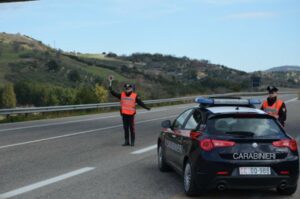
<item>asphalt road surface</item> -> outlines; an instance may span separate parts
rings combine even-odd
[[[194,105],[189,104],[158,108],[154,108],[150,111],[139,110],[136,119],[136,147],[122,147],[123,140],[123,130],[120,116],[118,112],[60,119],[44,120],[0,125],[0,198],[16,198],[33,199],[37,198],[62,199],[66,198],[77,199],[135,198],[139,199],[144,198],[186,198],[183,191],[181,177],[174,172],[160,173],[157,167],[156,152],[156,142],[160,129],[160,125],[163,120],[172,119],[186,108]],[[274,190],[261,191],[257,190],[232,190],[223,192],[215,191],[208,193],[200,198],[300,198],[300,187],[292,197],[279,196]],[[287,102],[288,118],[286,125],[286,131],[300,142],[300,101],[296,100],[296,95],[284,95],[280,97]]]

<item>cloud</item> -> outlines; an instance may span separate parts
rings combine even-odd
[[[252,19],[268,19],[273,18],[277,16],[278,16],[278,14],[274,12],[242,12],[244,13],[239,13],[228,15],[222,18],[222,19],[227,20],[235,20]]]

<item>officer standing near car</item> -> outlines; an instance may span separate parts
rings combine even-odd
[[[118,93],[112,90],[112,83],[113,79],[111,75],[109,78],[109,89],[112,95],[119,99],[120,99],[120,112],[122,117],[125,137],[125,141],[123,145],[121,146],[130,146],[128,145],[134,146],[135,142],[135,126],[134,119],[136,112],[136,103],[142,107],[148,110],[150,110],[150,108],[145,105],[137,94],[133,91],[133,87],[130,83],[129,85],[128,83],[124,85],[124,90],[122,93]],[[129,130],[130,132],[130,137],[131,142],[129,144]]]
[[[283,127],[284,125],[286,120],[286,116],[287,112],[285,103],[282,100],[278,99],[277,95],[278,89],[274,86],[269,86],[268,85],[267,90],[269,94],[268,98],[263,103],[261,107],[261,109],[265,111],[265,112],[279,120]]]

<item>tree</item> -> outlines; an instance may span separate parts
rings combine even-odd
[[[18,53],[20,49],[20,43],[16,41],[15,40],[12,44],[12,46],[13,52]]]
[[[15,92],[17,97],[17,100],[20,105],[30,105],[32,104],[33,92],[33,84],[30,83],[26,81],[21,81],[17,83],[16,83],[14,87]]]
[[[122,65],[121,68],[121,72],[124,73],[129,73],[130,71],[130,70],[126,65]]]
[[[84,86],[80,88],[76,96],[76,102],[79,104],[84,104],[97,103],[98,101],[97,97],[95,93],[95,90],[90,86]]]
[[[98,102],[106,102],[108,97],[108,93],[107,88],[106,90],[103,86],[96,84],[95,89],[95,94],[97,97]]]
[[[72,70],[68,75],[69,80],[74,81],[72,82],[77,82],[81,81],[81,77],[78,71],[76,70]]]
[[[68,88],[61,88],[59,87],[55,89],[55,94],[57,97],[59,101],[59,104],[62,105],[71,105],[75,103],[75,101],[76,95],[75,90]]]
[[[51,60],[45,65],[47,66],[49,71],[59,71],[61,67],[55,60]]]
[[[116,58],[117,56],[117,54],[110,52],[107,54],[106,53],[106,57]]]
[[[1,99],[1,107],[4,108],[15,108],[16,106],[17,101],[16,98],[16,93],[15,95],[13,84],[9,83],[5,85],[2,92]]]

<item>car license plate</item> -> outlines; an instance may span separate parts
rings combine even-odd
[[[242,175],[271,175],[271,171],[270,167],[239,167],[239,174]]]

